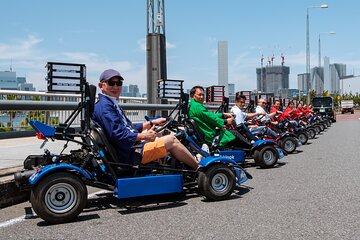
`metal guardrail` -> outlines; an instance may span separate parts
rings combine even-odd
[[[35,119],[44,123],[54,126],[66,121],[74,109],[78,106],[80,99],[80,94],[62,94],[39,92],[18,91],[0,90],[0,134],[7,132],[32,131],[32,129],[28,122]],[[175,108],[175,107],[179,100],[174,100],[167,102],[170,104],[148,104],[146,98],[120,97],[119,103],[126,112],[129,119],[134,122],[142,122],[147,114],[149,110],[160,111],[169,111]],[[80,119],[76,119],[72,124],[80,126]],[[208,108],[214,110],[219,106],[209,105]]]

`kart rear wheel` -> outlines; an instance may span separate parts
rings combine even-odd
[[[254,151],[254,162],[262,168],[270,168],[274,166],[277,162],[278,158],[277,152],[275,148],[271,146],[264,146],[263,148]]]
[[[85,185],[78,177],[73,174],[64,172],[58,172],[50,175],[41,180],[32,190],[30,196],[30,200],[33,208],[37,215],[50,224],[55,224],[69,222],[79,215],[87,203],[87,189]]]
[[[218,201],[226,199],[231,195],[234,189],[236,183],[236,179],[233,170],[229,167],[225,165],[221,164],[216,164],[207,169],[199,172],[198,182],[199,192],[203,195],[210,200]]]
[[[290,137],[285,137],[285,138],[281,140],[281,144],[280,145],[283,150],[287,153],[290,154],[288,153],[293,153],[296,149],[296,142],[297,140],[293,137],[292,137],[288,136]]]
[[[316,130],[314,128],[311,128],[307,129],[307,132],[310,139],[314,139],[316,135]]]
[[[301,132],[297,135],[299,140],[302,145],[303,145],[307,144],[308,140],[309,137],[308,137],[307,133],[303,132]]]

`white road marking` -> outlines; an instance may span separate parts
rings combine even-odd
[[[25,217],[25,215],[24,215],[20,217],[19,217],[6,221],[2,223],[0,223],[0,228],[4,228],[12,225],[26,220]]]
[[[25,215],[19,217],[11,219],[7,221],[0,223],[0,229],[3,228],[8,227],[17,223],[27,220]],[[102,194],[109,193],[112,191],[104,190],[100,190],[100,191],[89,194],[88,195],[88,199],[92,199],[97,197],[98,194]],[[36,216],[35,213],[34,216]]]

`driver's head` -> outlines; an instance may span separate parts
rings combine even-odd
[[[280,105],[280,100],[275,100],[274,105],[273,106],[278,109],[280,109],[281,103]]]
[[[204,101],[204,88],[201,86],[195,86],[191,89],[190,93],[190,97],[194,99],[196,101],[200,103],[203,103]]]
[[[240,109],[244,107],[246,99],[246,96],[241,94],[236,94],[236,99],[235,97],[236,104]]]
[[[120,74],[118,71],[111,69],[107,69],[100,75],[99,80],[100,81],[98,85],[100,89],[101,89],[103,94],[114,97],[117,99],[119,98],[122,88],[123,81],[124,79]]]
[[[261,97],[258,101],[258,106],[260,106],[264,108],[266,107],[267,103],[266,99],[262,98]]]

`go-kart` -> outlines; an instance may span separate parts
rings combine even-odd
[[[29,155],[24,162],[24,170],[15,173],[15,182],[19,185],[21,190],[30,191],[30,199],[32,207],[39,217],[49,223],[54,224],[72,221],[82,212],[87,202],[87,186],[91,186],[112,191],[114,196],[119,199],[170,193],[182,192],[184,187],[197,186],[200,194],[211,200],[225,200],[233,193],[235,186],[240,185],[253,177],[239,166],[235,160],[221,156],[206,156],[199,163],[199,168],[195,170],[189,168],[171,156],[145,165],[141,165],[141,144],[134,146],[133,164],[123,163],[117,156],[116,150],[108,140],[101,128],[91,123],[90,117],[94,107],[96,87],[85,82],[84,91],[81,92],[81,101],[78,107],[69,117],[66,121],[55,128],[37,121],[29,122],[35,130],[38,138],[46,140],[65,141],[64,150],[69,142],[74,142],[81,145],[80,149],[71,150],[69,154],[54,154],[47,151],[42,155]],[[156,131],[162,131],[167,128],[178,129],[175,136],[192,151],[201,151],[201,147],[187,134],[185,130],[181,130],[178,122],[170,117],[167,122]],[[78,115],[81,119],[81,129],[77,129],[71,125]]]
[[[262,168],[271,168],[277,163],[279,159],[283,158],[284,154],[280,147],[278,147],[276,142],[269,140],[264,140],[256,138],[247,128],[245,125],[240,124],[237,126],[232,126],[232,129],[228,129],[236,136],[238,145],[225,146],[221,147],[219,146],[220,138],[220,132],[219,130],[211,143],[207,143],[204,139],[202,131],[198,127],[194,119],[189,118],[187,114],[188,98],[189,98],[187,94],[182,94],[183,106],[179,108],[183,110],[182,118],[186,129],[189,135],[194,136],[194,138],[197,142],[199,146],[208,145],[210,151],[201,153],[202,157],[215,156],[223,156],[234,160],[239,164],[244,164],[247,159],[253,158],[256,164]],[[224,102],[218,109],[225,109],[228,107],[224,107]]]
[[[258,139],[271,140],[276,142],[281,148],[284,152],[288,154],[292,153],[296,151],[297,147],[301,146],[301,142],[300,142],[295,134],[291,132],[286,131],[282,128],[280,123],[280,128],[276,125],[272,124],[270,120],[262,121],[261,120],[262,116],[257,119],[258,120],[254,120],[253,119],[252,124],[260,125],[258,126],[263,125],[269,128],[274,131],[278,134],[278,137],[267,135],[263,133],[259,132],[254,133]]]

